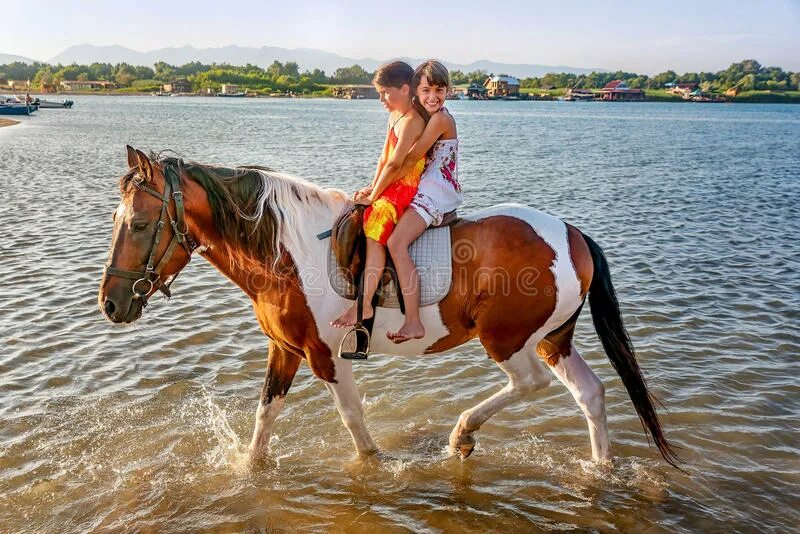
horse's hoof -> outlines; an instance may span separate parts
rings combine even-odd
[[[472,453],[475,447],[476,443],[474,438],[470,435],[467,435],[459,438],[456,444],[451,443],[450,448],[453,454],[458,454],[462,461],[469,457]]]

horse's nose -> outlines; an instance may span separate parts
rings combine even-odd
[[[103,308],[105,313],[108,317],[112,317],[116,308],[115,305],[111,299],[107,298],[106,297],[103,304]]]

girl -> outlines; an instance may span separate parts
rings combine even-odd
[[[390,115],[383,151],[378,163],[372,184],[355,194],[355,202],[369,206],[364,213],[364,230],[367,238],[366,261],[364,275],[363,319],[370,319],[375,314],[371,303],[386,264],[385,246],[400,217],[414,199],[424,166],[424,154],[418,156],[413,161],[407,157],[410,150],[425,128],[425,122],[413,105],[410,84],[414,71],[407,63],[397,61],[382,66],[376,71],[373,81],[381,102]],[[346,312],[329,324],[335,327],[345,328],[355,324],[357,316],[357,300]]]
[[[388,247],[394,261],[405,302],[405,322],[396,333],[387,332],[387,337],[395,343],[424,337],[425,331],[419,315],[419,281],[417,271],[408,251],[410,244],[422,234],[428,226],[441,224],[444,215],[456,209],[463,201],[457,170],[458,139],[455,121],[444,106],[445,98],[451,88],[448,70],[439,61],[429,60],[415,70],[412,80],[412,86],[415,94],[414,105],[427,121],[424,131],[411,150],[399,173],[403,173],[421,157],[428,153],[427,163],[416,194],[411,203],[411,208],[404,213],[388,241]]]

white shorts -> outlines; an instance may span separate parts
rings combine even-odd
[[[409,206],[425,221],[427,226],[436,225],[441,224],[444,215],[456,209],[463,201],[463,196],[461,192],[455,190],[452,185],[442,179],[438,180],[431,177],[424,177],[421,181],[416,194]]]

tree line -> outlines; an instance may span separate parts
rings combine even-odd
[[[184,78],[191,82],[194,90],[218,90],[224,82],[238,84],[254,90],[309,92],[322,91],[324,85],[347,84],[369,84],[374,74],[357,65],[337,69],[331,76],[319,69],[300,71],[297,62],[274,62],[265,68],[249,64],[241,66],[192,62],[177,67],[160,61],[151,67],[126,64],[94,63],[90,65],[51,65],[37,62],[32,64],[16,62],[0,66],[0,79],[31,80],[33,87],[73,80],[98,80],[111,81],[134,90],[152,90],[165,83]],[[632,88],[655,89],[674,82],[697,83],[704,92],[722,92],[735,86],[741,91],[766,90],[779,91],[800,90],[800,73],[785,71],[778,67],[764,67],[756,60],[748,59],[732,65],[723,71],[678,74],[670,70],[651,76],[621,71],[605,73],[593,72],[589,74],[549,73],[541,77],[531,77],[520,80],[522,88],[540,89],[553,88],[570,88],[599,89],[612,80],[622,79]],[[465,73],[458,69],[450,72],[453,85],[476,83],[482,84],[491,73],[481,70]]]
[[[255,90],[269,90],[301,92],[312,92],[322,90],[324,84],[366,84],[371,82],[373,75],[357,65],[337,69],[330,77],[321,69],[308,70],[301,72],[296,62],[274,62],[265,68],[249,64],[241,66],[225,64],[207,64],[193,62],[178,66],[159,61],[151,67],[126,64],[94,63],[90,65],[52,65],[36,62],[32,64],[16,62],[0,66],[0,79],[30,80],[34,87],[40,87],[44,84],[57,84],[63,81],[110,81],[122,86],[134,89],[149,90],[178,79],[187,79],[195,90],[218,90],[224,83],[239,84]]]
[[[621,71],[606,73],[593,72],[589,74],[550,73],[538,78],[527,78],[520,81],[522,88],[568,88],[599,89],[613,80],[624,80],[631,88],[650,89],[662,88],[668,83],[696,83],[704,92],[722,92],[735,87],[741,91],[768,90],[777,91],[800,90],[800,72],[787,72],[778,67],[764,67],[756,60],[748,59],[731,65],[726,69],[715,73],[707,72],[677,74],[675,71],[669,70],[651,77],[644,75]]]

